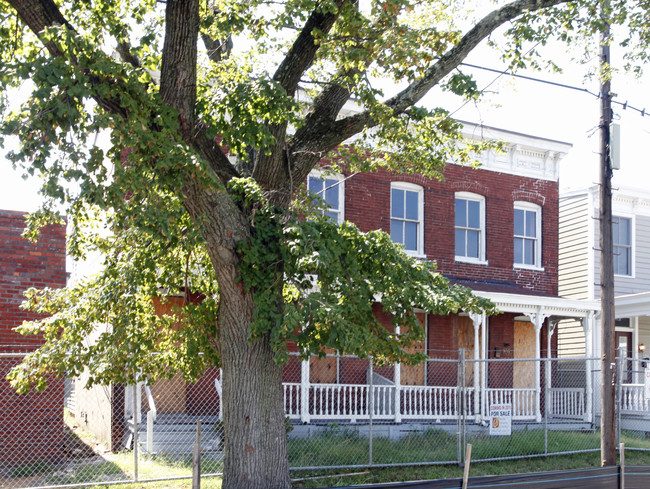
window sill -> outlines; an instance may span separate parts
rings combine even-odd
[[[513,268],[517,269],[521,269],[534,271],[538,271],[543,272],[545,268],[534,265],[517,264],[513,264]]]
[[[404,253],[411,257],[418,259],[427,259],[427,255],[420,252],[414,251],[403,250]]]
[[[489,264],[487,260],[472,259],[472,258],[465,257],[455,256],[455,261],[465,263],[479,265],[487,265]]]

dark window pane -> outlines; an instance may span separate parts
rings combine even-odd
[[[418,193],[411,191],[405,191],[406,203],[406,219],[413,220],[418,220]]]
[[[514,241],[514,263],[517,264],[523,264],[523,239],[521,238],[515,238]]]
[[[328,205],[334,209],[339,209],[339,186],[337,180],[329,179],[325,181],[325,195],[324,197]]]
[[[392,189],[391,196],[391,217],[396,218],[404,218],[404,191],[399,189]]]
[[[338,213],[336,212],[329,211],[324,214],[331,219],[336,223],[338,223]]]
[[[518,236],[522,236],[524,231],[524,211],[521,209],[515,209],[514,214],[514,234]]]
[[[534,254],[534,240],[525,239],[523,244],[524,246],[524,259],[523,263],[527,265],[535,265]]]
[[[465,227],[467,222],[466,207],[467,201],[462,199],[455,199],[455,226],[461,227]]]
[[[315,194],[317,194],[323,190],[323,182],[320,178],[312,177],[310,176],[308,180],[308,187],[309,191]]]
[[[395,220],[391,220],[391,238],[393,242],[398,243],[403,243],[403,221]]]
[[[417,250],[417,223],[411,222],[404,222],[404,244],[406,250],[415,251]]]
[[[478,258],[479,256],[479,231],[467,231],[467,257]]]
[[[614,216],[612,219],[612,227],[613,243],[616,245],[631,245],[631,219]]]
[[[614,246],[613,252],[614,264],[614,270],[615,274],[622,275],[631,275],[631,265],[630,248]]]
[[[469,200],[467,201],[468,211],[468,227],[476,229],[480,229],[480,203],[476,201]]]
[[[455,256],[465,256],[465,231],[460,229],[455,229]]]
[[[537,213],[534,211],[526,211],[526,236],[531,237],[537,237],[536,221]]]

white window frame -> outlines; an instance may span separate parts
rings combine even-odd
[[[472,257],[461,255],[455,255],[455,261],[482,264],[487,264],[486,255],[486,239],[485,196],[479,194],[468,192],[456,192],[454,195],[454,251],[456,246],[455,239],[456,229],[471,230],[479,230],[479,240],[478,244],[479,248],[478,257]],[[456,201],[459,200],[464,200],[478,202],[479,204],[480,220],[479,224],[480,228],[459,227],[455,225],[455,215]]]
[[[622,274],[618,273],[614,270],[614,275],[619,277],[630,278],[634,278],[635,274],[635,219],[633,215],[626,215],[622,213],[615,213],[612,217],[612,221],[614,218],[623,219],[627,219],[630,223],[630,245],[621,245],[613,243],[612,251],[614,255],[614,269],[616,268],[616,254],[615,247],[625,247],[629,248],[630,258],[630,267],[629,274]],[[612,227],[613,229],[613,222]]]
[[[543,270],[542,263],[542,207],[534,203],[523,201],[515,201],[513,208],[513,267],[525,269]],[[535,238],[515,234],[514,229],[514,214],[516,210],[529,211],[534,211],[536,215],[535,221],[536,234]],[[533,240],[535,244],[534,264],[515,263],[514,240],[516,238],[521,238],[527,240]]]
[[[335,221],[338,225],[342,224],[345,218],[345,178],[343,175],[336,173],[331,173],[320,170],[313,170],[308,174],[307,184],[307,188],[309,191],[309,179],[312,178],[320,179],[324,182],[327,180],[336,180],[337,184],[339,201],[339,209],[334,209],[329,206],[330,212],[337,214],[337,220]],[[324,190],[317,194],[325,201],[325,196],[321,194],[328,188],[324,186]]]
[[[390,217],[391,231],[388,233],[392,235],[392,224],[393,220],[398,220],[404,222],[415,222],[417,225],[417,250],[408,250],[404,248],[404,252],[410,255],[421,258],[425,257],[424,250],[424,194],[423,187],[415,184],[404,182],[391,182],[390,191]],[[416,192],[418,197],[418,220],[412,220],[404,218],[394,218],[392,214],[393,202],[393,189],[395,189],[412,192]]]

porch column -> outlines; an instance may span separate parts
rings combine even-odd
[[[547,324],[547,356],[545,374],[545,415],[547,419],[551,413],[552,397],[551,391],[552,385],[552,376],[551,361],[552,357],[551,353],[552,337],[556,330],[559,320],[549,320]]]
[[[401,363],[396,363],[394,367],[394,382],[395,386],[394,393],[394,404],[395,422],[400,424],[402,420],[401,417]],[[395,331],[396,335],[400,335],[400,326],[396,326]]]
[[[543,323],[547,316],[543,314],[540,308],[537,312],[530,314],[530,317],[533,322],[535,331],[535,384],[536,398],[537,400],[535,408],[536,412],[536,421],[541,423],[541,381],[540,383],[541,371],[540,365],[541,359],[541,330]]]
[[[482,396],[480,394],[480,379],[479,374],[485,366],[479,362],[482,349],[479,340],[479,331],[482,324],[485,325],[485,313],[470,313],[469,316],[473,323],[474,331],[474,360],[475,360],[473,368],[473,409],[475,416],[475,422],[479,424],[481,420],[480,405],[480,400]]]
[[[488,382],[488,342],[487,331],[489,327],[487,315],[484,312],[481,333],[481,370],[481,412],[480,410],[481,419],[487,419],[488,417],[487,394]]]
[[[593,422],[593,393],[592,376],[593,368],[592,364],[593,348],[593,337],[595,317],[595,313],[591,310],[586,317],[581,320],[585,337],[586,356],[585,369],[586,393],[585,422]]]
[[[310,371],[310,359],[308,358],[301,362],[301,378],[300,401],[300,418],[302,423],[310,423],[309,402],[309,393]]]

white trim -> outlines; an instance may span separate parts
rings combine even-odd
[[[417,239],[416,250],[408,250],[403,248],[404,252],[409,255],[421,258],[425,258],[424,247],[424,190],[422,186],[408,182],[398,181],[392,181],[390,184],[390,202],[389,221],[392,228],[392,223],[393,219],[392,212],[392,201],[393,189],[394,189],[417,193],[418,199],[418,217],[417,221],[410,220],[405,218],[395,218],[396,221],[409,222],[416,222],[417,226]],[[389,232],[392,236],[392,229]],[[405,243],[397,243],[403,245]],[[406,212],[406,207],[403,211]]]
[[[455,255],[455,261],[470,263],[487,265],[488,263],[486,257],[486,201],[485,196],[470,192],[460,191],[454,193],[454,211],[455,209],[457,200],[463,200],[477,202],[479,203],[479,224],[480,228],[479,230],[478,257],[476,258],[463,255]],[[455,211],[454,214],[454,236],[457,228],[455,222]],[[467,230],[470,229],[477,229],[466,227],[461,229]],[[455,239],[454,241],[454,248],[455,246]]]
[[[342,224],[345,219],[345,180],[344,176],[338,173],[333,173],[314,168],[309,174],[307,180],[307,188],[309,191],[309,178],[312,177],[325,181],[327,179],[337,181],[338,192],[339,196],[339,209],[331,211],[337,213],[337,224]],[[324,194],[319,196],[324,200],[326,200]],[[328,188],[324,186],[323,192]]]
[[[513,241],[517,236],[514,232],[514,214],[517,210],[530,211],[535,212],[535,220],[536,236],[534,240],[535,246],[534,263],[532,264],[515,263],[514,258],[514,248],[513,251],[513,267],[517,268],[537,270],[543,270],[542,261],[542,206],[526,201],[515,201],[513,207]],[[526,236],[520,236],[521,238],[531,240],[531,238]]]

